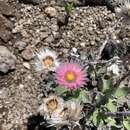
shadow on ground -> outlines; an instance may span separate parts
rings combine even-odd
[[[32,115],[34,116],[30,116],[28,119],[27,128],[27,130],[44,130],[42,129],[46,130],[50,130],[49,129],[42,125],[40,125],[40,124],[45,122],[44,117],[39,115]]]

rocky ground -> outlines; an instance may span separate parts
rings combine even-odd
[[[110,32],[110,28],[114,26],[117,21],[115,14],[111,9],[110,11],[110,7],[114,6],[114,3],[104,3],[103,0],[93,3],[89,6],[87,2],[83,3],[76,1],[76,7],[71,13],[69,19],[66,18],[66,14],[63,1],[45,0],[0,0],[0,130],[26,130],[28,126],[29,118],[34,115],[37,115],[37,110],[41,102],[43,96],[44,86],[47,84],[43,82],[41,86],[41,80],[35,71],[34,64],[34,55],[38,50],[46,47],[54,50],[58,53],[59,57],[65,59],[71,55],[79,56],[81,60],[86,60],[91,48],[96,55],[100,47],[106,39],[106,35],[110,35],[110,42],[116,44],[128,45],[129,45],[130,33],[129,28],[124,31],[125,27],[117,26],[117,32]],[[126,59],[128,59],[128,49],[126,49],[118,55],[122,58],[125,54]],[[107,53],[104,58],[109,57]],[[33,128],[28,128],[30,130]],[[111,55],[111,49],[110,52]]]

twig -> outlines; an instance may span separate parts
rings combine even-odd
[[[108,60],[103,60],[91,61],[93,62],[89,61],[85,62],[88,66],[89,63],[91,65],[95,65],[100,63],[101,64],[106,64],[110,62],[113,62],[119,59],[118,57],[113,57],[112,59]]]
[[[96,59],[97,60],[99,60],[101,57],[102,53],[108,42],[108,36],[100,48],[99,54],[98,55]]]
[[[107,116],[117,117],[122,116],[130,116],[130,111],[125,111],[127,112],[105,112],[104,115]]]

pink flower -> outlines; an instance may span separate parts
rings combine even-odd
[[[86,73],[84,69],[83,71],[83,67],[76,63],[70,62],[62,64],[57,68],[55,76],[56,78],[56,82],[60,85],[72,90],[72,89],[76,89],[81,87],[86,84],[87,79],[86,77]]]

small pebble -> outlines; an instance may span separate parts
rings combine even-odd
[[[21,83],[19,86],[20,89],[23,89],[24,87],[23,83],[22,85]]]
[[[23,59],[27,60],[31,60],[34,56],[33,49],[31,47],[27,47],[26,50],[23,51],[22,54]]]
[[[25,68],[30,70],[30,68],[31,68],[29,63],[28,62],[24,62],[23,65]]]
[[[55,8],[51,7],[47,7],[45,10],[45,12],[49,17],[53,17],[57,16],[57,12]]]
[[[16,49],[17,47],[19,51],[20,51],[24,50],[27,45],[27,43],[22,41],[18,41],[15,43]]]

